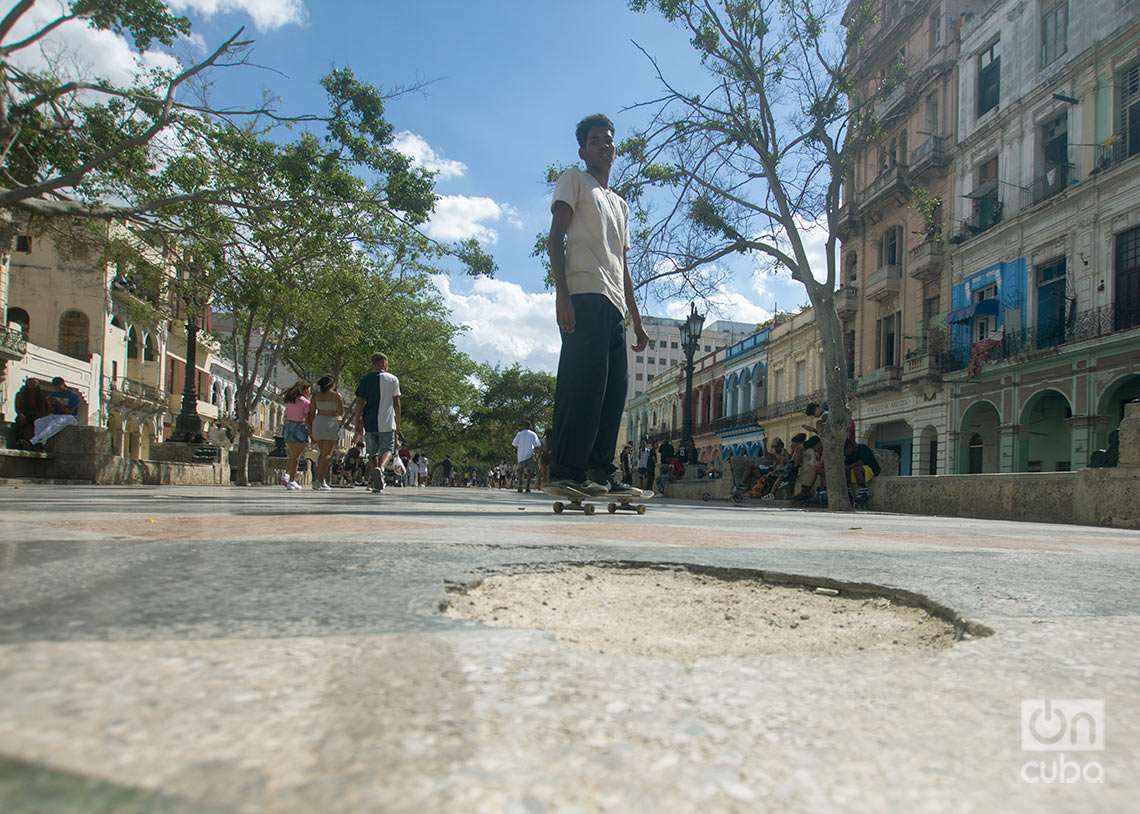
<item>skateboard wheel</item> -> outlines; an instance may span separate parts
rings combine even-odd
[[[591,504],[587,504],[583,506],[583,510],[585,514],[590,515],[594,514],[595,510],[595,506]]]
[[[560,502],[555,502],[553,505],[553,509],[555,513],[560,514],[564,511],[564,504]]]
[[[646,507],[642,505],[640,505],[635,508],[638,515],[643,515],[646,513]]]
[[[609,503],[607,507],[609,513],[611,514],[615,513],[617,509],[617,505],[614,503]]]

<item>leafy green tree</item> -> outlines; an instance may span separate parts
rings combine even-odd
[[[511,443],[516,433],[530,421],[540,435],[552,426],[555,380],[553,375],[545,372],[528,370],[516,363],[508,368],[481,366],[477,375],[479,382],[479,405],[472,413],[464,447],[465,456],[469,461],[490,464],[512,459],[514,453]]]
[[[720,261],[738,255],[751,256],[772,269],[782,268],[803,285],[812,304],[822,344],[830,419],[821,434],[828,483],[845,484],[843,445],[850,415],[844,341],[833,295],[838,281],[835,252],[844,184],[851,181],[852,159],[871,126],[864,109],[847,102],[852,90],[848,67],[872,14],[868,3],[854,7],[848,18],[849,33],[846,39],[834,28],[846,4],[836,0],[632,0],[634,10],[653,9],[686,31],[709,77],[709,87],[696,92],[676,88],[649,57],[665,90],[658,100],[645,104],[650,113],[649,125],[622,144],[622,152],[636,169],[637,188],[631,197],[644,216],[636,262],[643,279],[674,278],[680,287],[697,284]],[[805,247],[806,229],[820,223],[826,234],[826,268],[812,269]],[[845,488],[829,489],[830,509],[849,508]]]
[[[63,191],[98,206],[114,180],[144,175],[153,160],[149,147],[159,133],[179,126],[182,116],[191,109],[217,114],[182,100],[183,91],[212,68],[235,64],[251,41],[241,39],[240,28],[198,63],[175,70],[154,70],[139,76],[131,86],[119,86],[105,79],[63,75],[55,70],[31,67],[20,55],[39,47],[47,36],[64,24],[85,22],[90,28],[124,35],[141,51],[156,43],[167,47],[191,31],[188,19],[173,14],[161,0],[73,0],[57,3],[18,0],[0,20],[0,209],[19,204],[39,212],[42,196]],[[55,14],[29,33],[17,34],[23,23],[35,19],[32,8],[50,6]]]

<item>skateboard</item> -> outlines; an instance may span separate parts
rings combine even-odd
[[[581,511],[588,516],[595,513],[595,506],[587,501],[593,499],[593,495],[570,488],[552,486],[548,486],[543,489],[544,493],[553,497],[569,499],[568,504],[558,499],[554,502],[553,507],[554,513],[561,514],[564,510]]]
[[[607,507],[609,513],[613,514],[618,511],[630,511],[642,515],[646,513],[646,505],[633,503],[631,501],[640,500],[648,500],[654,497],[655,493],[653,491],[643,490],[640,495],[631,495],[625,496],[615,495],[617,502],[610,502]]]

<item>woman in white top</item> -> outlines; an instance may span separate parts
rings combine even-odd
[[[326,374],[318,382],[318,392],[310,401],[307,423],[312,439],[316,442],[319,452],[319,458],[313,484],[313,490],[332,491],[327,481],[333,451],[339,438],[340,430],[340,417],[343,411],[343,399],[333,388],[334,380]]]

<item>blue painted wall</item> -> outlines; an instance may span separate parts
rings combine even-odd
[[[1019,332],[1024,331],[1027,281],[1027,260],[1023,257],[1006,263],[997,263],[966,276],[961,282],[954,285],[951,292],[951,310],[961,308],[972,304],[974,292],[996,283],[998,287],[998,295],[1001,305],[997,318],[997,327],[1005,328],[1005,310],[1019,310],[1022,314],[1022,325],[1018,327]],[[949,325],[952,351],[957,356],[963,358],[968,357],[971,340],[971,324],[964,323]]]

